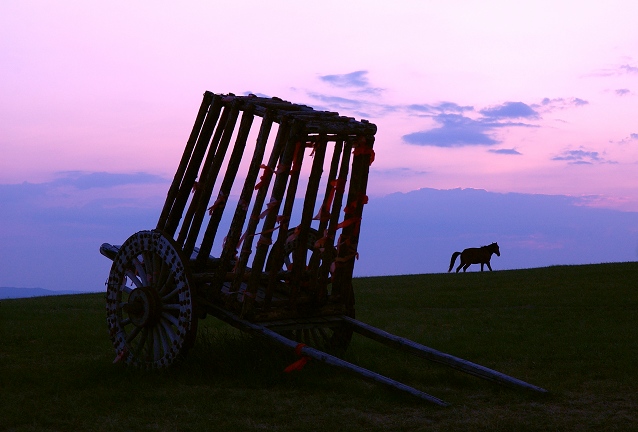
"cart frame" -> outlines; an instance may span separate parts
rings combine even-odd
[[[184,356],[195,340],[198,320],[210,314],[240,329],[296,351],[301,357],[311,357],[444,406],[444,401],[338,358],[348,346],[353,332],[480,377],[545,393],[544,389],[385,332],[354,319],[355,313],[352,281],[370,167],[375,157],[373,148],[377,127],[373,124],[273,98],[205,93],[155,230],[135,232],[120,247],[105,243],[99,251],[113,261],[107,285],[107,322],[116,354],[115,361],[147,368],[166,368]],[[256,119],[261,124],[253,130]]]

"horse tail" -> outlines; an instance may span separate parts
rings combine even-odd
[[[450,272],[452,269],[454,265],[456,259],[460,254],[461,256],[461,252],[454,252],[452,255],[450,265],[448,272]]]

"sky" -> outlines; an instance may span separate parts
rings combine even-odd
[[[617,216],[632,219],[618,233],[598,239],[604,254],[578,256],[584,245],[565,241],[551,261],[533,261],[539,265],[636,259],[638,199],[638,122],[635,117],[638,107],[638,1],[400,1],[328,1],[316,2],[270,1],[197,2],[117,1],[108,2],[3,0],[0,4],[0,193],[4,203],[0,212],[0,286],[32,286],[67,289],[92,285],[96,266],[108,273],[109,263],[93,264],[95,243],[121,241],[138,229],[153,228],[204,92],[270,95],[373,122],[378,128],[368,190],[372,203],[398,193],[406,198],[421,199],[414,191],[472,189],[510,198],[517,196],[562,197],[565,211],[546,221],[548,233],[570,216],[574,206],[583,212],[608,211],[602,224],[610,227]],[[513,239],[492,228],[476,239],[442,226],[446,257],[469,241],[490,243],[493,237]],[[45,274],[61,266],[55,259],[73,262],[77,270],[52,279]],[[610,251],[616,238],[627,239],[626,253],[619,258]],[[384,273],[437,271],[417,266],[383,269]],[[532,253],[539,252],[520,238],[508,246]],[[525,262],[500,259],[506,269],[524,266]],[[360,274],[372,274],[362,256]],[[403,212],[409,214],[416,204],[405,201]],[[43,272],[29,271],[35,261]],[[533,234],[520,227],[521,236]]]

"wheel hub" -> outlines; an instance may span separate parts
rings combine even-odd
[[[135,289],[130,293],[128,303],[124,306],[123,310],[128,313],[130,319],[133,324],[138,327],[144,327],[156,324],[161,316],[162,306],[158,293],[153,289],[149,287],[141,287]]]

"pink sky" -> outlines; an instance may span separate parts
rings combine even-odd
[[[455,1],[439,2],[333,1],[311,2],[275,1],[191,2],[174,6],[163,2],[3,1],[0,5],[0,115],[4,121],[0,133],[0,184],[47,181],[64,171],[144,172],[171,178],[181,154],[203,92],[259,93],[371,120],[379,127],[370,191],[377,195],[423,188],[481,188],[491,191],[592,196],[591,203],[638,212],[638,120],[638,1]]]

